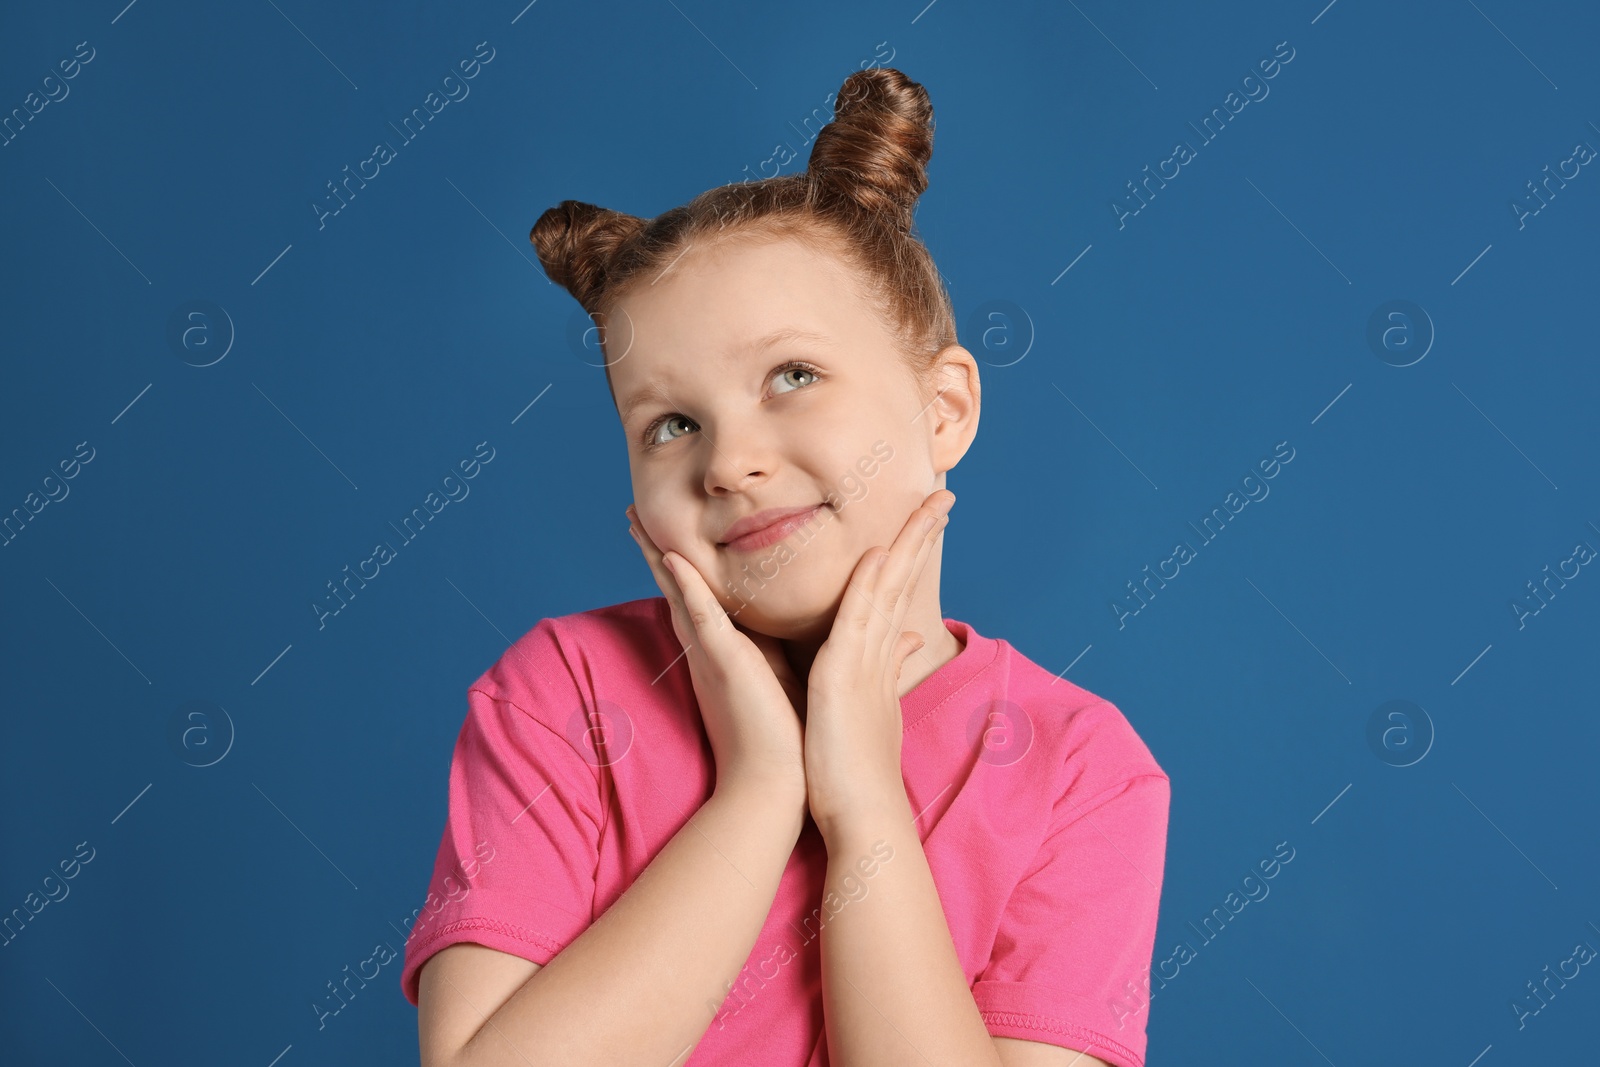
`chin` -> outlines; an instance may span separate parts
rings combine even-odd
[[[842,599],[843,583],[830,595],[826,592],[829,583],[812,580],[787,568],[778,579],[761,584],[753,581],[737,587],[736,593],[722,589],[718,596],[725,610],[740,626],[782,640],[803,640],[828,634]]]
[[[756,614],[755,605],[750,605],[733,617],[740,627],[781,641],[806,643],[811,642],[819,643],[826,638],[832,629],[833,615],[787,616],[777,616],[770,614]]]

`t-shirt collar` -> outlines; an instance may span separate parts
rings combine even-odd
[[[903,728],[908,730],[925,717],[939,708],[997,662],[1001,649],[1000,640],[981,635],[968,624],[955,619],[945,618],[943,622],[950,633],[965,643],[962,650],[900,699]]]

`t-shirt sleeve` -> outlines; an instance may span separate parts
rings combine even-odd
[[[1144,1067],[1147,1012],[1144,980],[1152,960],[1164,864],[1171,782],[1163,772],[1139,773],[1080,801],[1067,797],[1057,813],[1061,821],[1043,841],[1037,858],[1015,889],[1003,913],[991,957],[972,985],[974,999],[990,1034],[1074,1048],[1118,1067]]]
[[[517,650],[532,653],[537,677],[520,676],[514,686],[496,684],[506,660],[468,691],[468,711],[456,741],[449,772],[447,817],[426,899],[410,924],[401,976],[402,992],[414,1006],[418,1003],[418,972],[425,961],[441,949],[458,942],[473,942],[544,965],[592,922],[602,820],[597,770],[558,728],[583,699],[547,632]],[[537,705],[538,716],[523,705]]]

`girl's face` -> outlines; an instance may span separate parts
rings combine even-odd
[[[868,548],[891,545],[913,510],[944,483],[944,473],[959,460],[977,431],[976,364],[964,349],[953,345],[940,355],[942,396],[920,389],[879,315],[857,293],[855,273],[842,261],[791,238],[690,249],[665,277],[639,283],[608,313],[606,353],[627,444],[634,500],[640,521],[655,545],[686,557],[740,625],[784,640],[826,636],[853,569]],[[765,545],[734,541],[727,534],[736,522],[767,510],[818,508],[788,535]],[[922,580],[937,595],[938,555],[933,556]]]

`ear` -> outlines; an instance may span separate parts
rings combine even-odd
[[[930,451],[935,474],[941,474],[957,465],[974,440],[978,427],[981,403],[981,390],[978,365],[970,353],[961,345],[949,345],[938,354],[930,375],[934,392],[922,417],[930,421]]]

